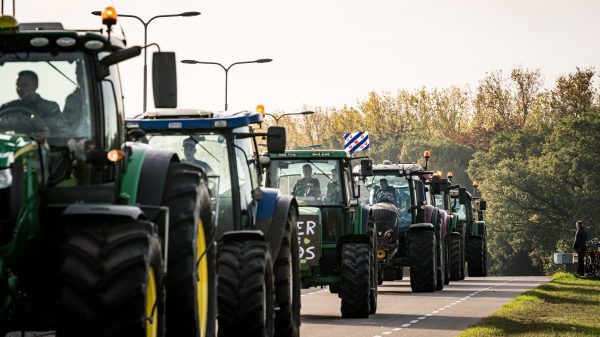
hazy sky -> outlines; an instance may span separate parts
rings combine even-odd
[[[209,1],[175,0],[162,1],[138,0],[93,1],[88,0],[17,0],[17,19],[22,22],[41,21],[60,21],[68,28],[99,28],[100,20],[88,13],[112,4],[119,13],[135,14],[146,19],[158,14],[168,14],[194,10],[203,13],[195,18],[158,19],[149,26],[149,42],[158,42],[163,50],[176,51],[178,60],[191,59],[228,63],[272,57],[273,63],[234,66],[229,73],[229,110],[252,109],[259,103],[264,104],[267,111],[284,110],[288,112],[300,111],[303,106],[334,106],[353,105],[373,90],[394,92],[403,88],[410,89],[426,86],[468,85],[474,88],[487,71],[501,69],[507,72],[515,65],[541,69],[548,85],[559,75],[573,71],[575,67],[600,66],[600,1],[504,0],[439,1],[373,0],[314,0],[293,1],[279,0],[213,0]],[[224,105],[224,71],[217,66],[178,64],[179,106],[222,110]],[[122,63],[121,70],[128,116],[142,112],[142,57]],[[123,27],[130,45],[143,43],[143,26],[134,19],[121,18],[119,22]],[[149,108],[153,106],[149,88]]]

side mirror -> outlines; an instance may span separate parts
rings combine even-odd
[[[359,199],[361,195],[361,186],[359,182],[358,181],[354,181],[353,188],[353,196],[354,198]]]
[[[485,211],[487,208],[487,202],[484,200],[480,200],[479,203],[479,210],[481,211]]]
[[[153,55],[152,72],[152,76],[154,100],[154,104],[156,108],[177,108],[177,82],[176,59],[174,52],[154,52]]]
[[[138,46],[135,46],[119,50],[103,58],[100,62],[100,64],[107,67],[121,62],[140,55],[142,48]]]
[[[463,187],[459,187],[459,203],[465,205],[467,204],[467,195],[466,188]]]
[[[284,127],[272,126],[267,129],[267,149],[269,153],[274,153],[279,154],[285,152],[286,144],[286,132]]]
[[[373,168],[373,164],[371,159],[364,159],[360,161],[361,171],[361,176],[365,177],[374,175]]]

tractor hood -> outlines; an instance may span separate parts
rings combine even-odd
[[[16,157],[20,155],[25,151],[27,151],[26,146],[35,144],[32,140],[27,137],[20,135],[12,135],[0,134],[0,169],[8,168],[13,162]]]

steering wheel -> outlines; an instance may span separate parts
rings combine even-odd
[[[41,117],[37,113],[30,109],[25,107],[8,107],[0,110],[0,131],[12,131],[19,133],[30,134],[34,132],[45,131],[48,129],[46,124]],[[28,121],[28,123],[23,123],[23,121]]]

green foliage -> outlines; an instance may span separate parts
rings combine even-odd
[[[553,276],[551,281],[525,293],[500,309],[491,316],[486,318],[480,323],[464,331],[459,337],[470,337],[479,336],[483,337],[502,336],[600,336],[600,322],[598,318],[600,314],[600,280],[589,280],[578,278],[571,274],[558,273]]]

